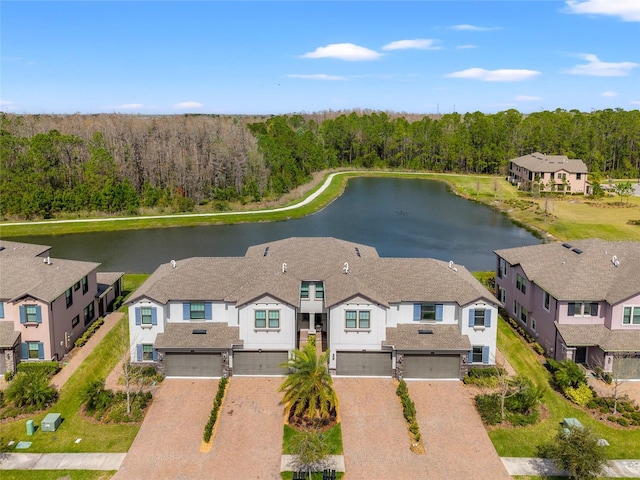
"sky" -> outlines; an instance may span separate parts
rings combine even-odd
[[[248,114],[278,114],[363,109],[424,114],[480,111],[489,114],[514,108],[524,113],[558,109],[588,111],[610,108],[640,109],[640,0],[366,1],[120,1],[55,1],[3,0],[0,6],[0,111],[13,113]]]

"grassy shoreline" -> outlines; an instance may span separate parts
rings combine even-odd
[[[446,173],[363,170],[320,172],[307,184],[277,201],[246,205],[237,204],[230,206],[230,210],[222,212],[200,207],[196,212],[171,214],[161,213],[131,217],[57,218],[49,221],[33,222],[0,222],[0,238],[37,235],[52,235],[93,232],[241,223],[250,222],[283,221],[306,216],[321,210],[340,196],[351,178],[363,177],[411,178],[441,181],[445,182],[453,193],[463,198],[483,204],[509,217],[511,221],[544,240],[567,240],[594,237],[599,237],[609,240],[640,240],[640,197],[632,197],[622,206],[617,198],[609,197],[596,201],[582,195],[534,198],[519,191],[502,177],[493,176]],[[305,199],[317,192],[331,174],[335,174],[332,181],[313,201],[304,204]]]

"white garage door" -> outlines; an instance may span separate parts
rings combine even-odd
[[[221,353],[188,353],[166,352],[164,356],[165,368],[165,375],[169,377],[220,377],[222,373]]]
[[[284,375],[287,370],[279,366],[288,360],[288,351],[264,351],[260,352],[252,351],[239,351],[233,353],[233,375]]]
[[[337,352],[336,367],[336,375],[363,376],[381,376],[388,377],[392,376],[392,372],[391,353],[383,352]]]
[[[460,355],[433,355],[405,354],[404,359],[403,378],[423,378],[428,379],[451,378],[460,378]]]

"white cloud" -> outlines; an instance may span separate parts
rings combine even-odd
[[[630,104],[633,105],[640,105],[640,100],[633,100],[635,101],[631,101]]]
[[[626,76],[630,70],[639,66],[639,64],[631,62],[621,62],[615,63],[607,62],[603,62],[598,59],[596,55],[590,54],[581,54],[580,57],[588,61],[590,63],[575,66],[568,70],[564,71],[564,73],[579,75],[602,76]]]
[[[617,16],[625,21],[632,22],[640,22],[640,2],[637,0],[567,0],[566,4],[570,13],[581,14]]]
[[[432,39],[413,39],[411,40],[401,40],[392,42],[382,47],[382,49],[387,51],[394,50],[414,49],[427,50],[434,50],[441,49],[441,47],[436,45],[437,41]]]
[[[291,74],[287,76],[290,78],[303,79],[312,80],[335,81],[339,81],[348,80],[348,78],[342,76],[323,74]]]
[[[318,47],[315,51],[306,53],[301,57],[314,59],[319,58],[334,58],[349,61],[361,61],[376,60],[381,57],[381,53],[350,43],[341,43],[337,44],[332,44],[322,47]]]
[[[497,28],[493,27],[484,27],[467,24],[459,24],[451,27],[450,28],[457,31],[488,31],[497,30]]]
[[[614,97],[618,95],[618,93],[614,91],[606,91],[601,94],[602,97],[606,97],[609,98]]]
[[[518,102],[536,101],[540,101],[544,99],[543,98],[538,96],[520,95],[519,95],[514,99]]]
[[[478,47],[476,45],[468,44],[466,45],[460,45],[455,48],[458,49],[473,49]]]
[[[184,102],[181,102],[173,105],[173,108],[179,109],[198,108],[202,107],[204,105],[200,103],[193,101],[188,101]]]
[[[126,110],[131,109],[137,109],[142,108],[145,106],[143,104],[137,103],[133,103],[129,104],[122,104],[115,107],[117,109],[122,109]]]
[[[472,68],[448,74],[446,77],[451,78],[459,78],[472,79],[490,82],[510,82],[527,80],[542,74],[539,71],[523,69],[506,69],[488,70],[480,68]]]
[[[8,100],[0,100],[0,106],[10,106],[15,105],[15,102]]]

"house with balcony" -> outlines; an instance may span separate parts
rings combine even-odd
[[[413,259],[381,258],[373,247],[332,238],[290,238],[249,247],[244,257],[187,258],[162,265],[128,298],[130,326],[130,354],[134,362],[156,366],[171,376],[283,375],[282,363],[313,334],[322,350],[330,349],[330,371],[337,375],[402,377],[407,378],[461,378],[469,364],[490,365],[495,363],[497,303],[491,294],[463,267],[449,262],[423,258]]]
[[[121,273],[97,273],[98,263],[53,258],[49,255],[51,247],[1,240],[0,245],[0,331],[0,350],[3,359],[0,363],[0,373],[15,370],[19,361],[60,360],[73,348],[75,341],[97,317],[96,305],[103,305],[106,313],[116,292],[121,292]],[[99,292],[99,281],[110,283]]]
[[[618,369],[617,374],[626,378],[640,378],[640,242],[615,242],[598,239],[589,239],[562,243],[553,243],[506,249],[496,251],[496,295],[510,316],[538,340],[549,357],[559,360],[569,359],[592,368],[599,367],[608,372]]]
[[[537,152],[512,159],[510,163],[508,180],[522,190],[529,191],[536,189],[541,192],[548,191],[571,193],[588,193],[587,168],[583,160],[571,159],[562,155],[547,155]]]

